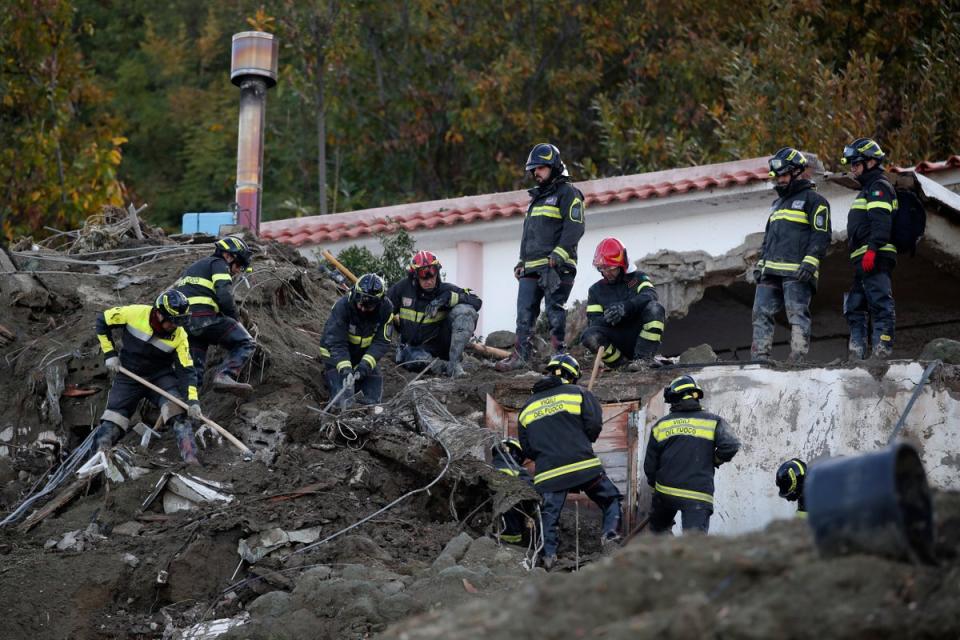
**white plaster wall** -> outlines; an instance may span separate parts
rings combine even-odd
[[[778,465],[795,456],[813,465],[819,457],[865,453],[884,447],[924,370],[920,363],[895,362],[881,379],[874,378],[867,369],[809,369],[801,371],[775,371],[758,366],[709,368],[693,374],[705,391],[704,407],[728,419],[743,445],[735,459],[716,472],[715,514],[711,520],[711,534],[736,534],[762,528],[775,518],[793,518],[797,506],[778,497],[774,478]],[[960,491],[960,397],[926,386],[909,414],[901,434],[916,443],[919,448],[931,487]],[[645,424],[639,453],[641,469],[651,424]]]

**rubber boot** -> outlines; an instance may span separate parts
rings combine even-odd
[[[857,361],[864,360],[866,356],[866,345],[863,345],[850,340],[848,344],[848,361]]]
[[[872,357],[875,359],[885,360],[890,358],[892,355],[892,348],[886,342],[880,342],[874,346],[872,353]]]
[[[500,372],[506,372],[513,371],[527,367],[527,362],[530,349],[528,342],[522,342],[519,338],[515,344],[514,352],[508,357],[497,362],[494,368]]]
[[[174,425],[174,432],[182,460],[189,465],[198,465],[200,464],[196,454],[197,448],[192,428],[186,421],[178,420]]]
[[[626,366],[627,370],[637,372],[661,368],[661,363],[657,361],[655,356],[659,343],[654,342],[638,336],[635,344],[634,351],[634,359]]]
[[[458,378],[466,375],[461,365],[462,356],[468,342],[473,335],[473,331],[472,327],[468,329],[457,327],[455,322],[454,330],[451,337],[449,354],[445,370],[446,375],[452,378]]]
[[[118,425],[111,421],[106,420],[102,420],[95,433],[95,445],[99,451],[104,451],[109,449],[119,441],[125,433]]]
[[[550,337],[551,346],[555,355],[565,354],[569,351],[565,342],[554,336]]]
[[[225,372],[220,372],[215,375],[213,382],[214,389],[218,391],[222,391],[234,394],[240,396],[248,396],[252,391],[252,386],[248,384],[239,382],[233,379],[230,375]]]
[[[809,338],[804,332],[801,327],[791,326],[791,341],[790,339],[791,350],[786,363],[793,364],[799,364],[804,361],[809,349]]]

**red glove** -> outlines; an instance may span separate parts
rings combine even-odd
[[[862,267],[864,272],[869,273],[874,269],[876,257],[876,251],[872,249],[868,249],[863,256],[862,261]]]

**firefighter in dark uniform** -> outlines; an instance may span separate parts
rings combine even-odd
[[[534,485],[544,500],[541,509],[544,543],[542,555],[543,566],[549,570],[555,564],[559,542],[559,522],[568,492],[584,492],[603,512],[601,540],[603,544],[618,540],[622,514],[620,492],[606,475],[601,461],[591,446],[599,437],[602,427],[602,411],[599,401],[591,392],[575,384],[582,374],[579,364],[570,354],[557,354],[550,360],[545,370],[547,375],[534,384],[532,395],[518,415],[519,438],[523,452],[535,462]]]
[[[636,371],[660,366],[655,357],[661,343],[666,311],[658,300],[655,287],[647,275],[639,271],[628,272],[629,264],[625,247],[617,238],[605,238],[596,247],[593,263],[604,278],[591,286],[588,293],[587,308],[588,327],[581,336],[581,341],[589,350],[596,352],[604,348],[603,362],[610,367],[618,367],[627,364],[629,369]]]
[[[841,163],[851,166],[851,172],[862,187],[848,214],[847,230],[851,262],[855,269],[853,286],[844,298],[844,313],[850,330],[849,351],[851,360],[866,358],[869,352],[868,339],[868,319],[872,321],[872,356],[886,359],[892,354],[895,326],[895,309],[892,291],[891,275],[896,263],[897,249],[891,242],[892,219],[899,208],[894,188],[883,176],[884,152],[874,140],[861,137],[844,148]]]
[[[196,421],[202,418],[194,366],[190,354],[187,334],[183,327],[189,319],[189,304],[185,296],[175,289],[161,293],[153,305],[131,305],[110,308],[98,315],[96,322],[96,333],[105,358],[105,366],[115,377],[108,396],[106,407],[95,435],[96,444],[101,451],[115,445],[130,428],[130,419],[143,397],[158,406],[165,424],[173,427],[182,459],[189,464],[198,464],[192,427],[181,407],[119,371],[121,366],[167,392],[184,400],[189,406],[188,416]],[[112,338],[113,331],[124,328],[121,349],[117,351]]]
[[[801,363],[809,350],[811,331],[810,303],[817,286],[820,266],[831,240],[830,208],[826,199],[816,192],[814,183],[803,176],[809,165],[801,151],[785,146],[768,161],[769,175],[773,180],[778,197],[774,202],[766,226],[760,259],[753,274],[756,284],[753,312],[753,338],[751,350],[752,359],[760,361],[769,361],[772,348],[776,314],[785,309],[791,331],[789,363]]]
[[[797,501],[797,517],[806,519],[807,515],[804,492],[804,483],[808,465],[798,458],[794,458],[781,464],[776,473],[776,483],[779,490],[779,496],[789,501]]]
[[[703,410],[699,402],[705,394],[690,375],[675,378],[664,390],[664,401],[670,405],[670,413],[653,425],[645,456],[644,470],[648,483],[654,492],[649,524],[652,532],[661,533],[671,531],[677,511],[681,513],[683,531],[709,532],[709,518],[713,512],[714,474],[716,468],[732,459],[740,448],[740,443],[729,424],[720,416]]]
[[[516,477],[533,486],[533,479],[523,464],[526,459],[519,440],[512,438],[507,438],[491,448],[492,466],[499,471],[511,477]],[[519,506],[514,506],[511,510],[501,516],[497,536],[503,542],[519,545],[524,544],[523,535],[527,528],[526,523],[529,517]]]
[[[565,352],[566,303],[573,286],[577,265],[577,246],[584,232],[584,198],[582,192],[571,184],[567,169],[561,160],[559,150],[553,144],[541,143],[534,146],[529,155],[525,167],[538,185],[529,191],[532,198],[524,219],[519,260],[514,269],[514,274],[518,281],[516,332],[517,336],[514,352],[507,358],[495,364],[498,371],[510,371],[524,367],[532,354],[533,333],[542,300],[550,327],[552,349],[556,353]]]
[[[227,356],[215,375],[213,381],[214,388],[240,395],[248,394],[252,390],[251,385],[237,381],[237,377],[255,350],[256,343],[239,321],[237,308],[232,293],[232,277],[249,267],[252,253],[240,237],[228,236],[216,241],[213,255],[202,258],[190,265],[174,286],[188,298],[191,316],[186,328],[189,336],[191,352],[197,372],[198,382],[202,385],[207,353],[210,346],[217,344],[227,351]]]
[[[336,302],[326,323],[321,341],[320,354],[324,361],[326,382],[332,399],[343,390],[339,403],[341,408],[349,408],[353,403],[354,394],[359,391],[362,395],[360,403],[370,405],[379,403],[382,397],[383,381],[378,361],[389,349],[391,336],[392,304],[385,297],[385,287],[382,278],[375,274],[366,274],[360,277],[350,292]]]
[[[408,278],[393,285],[386,294],[394,308],[394,322],[400,333],[400,342],[395,361],[408,370],[420,371],[436,357],[442,362],[441,369],[452,378],[466,375],[461,364],[463,352],[475,330],[482,301],[469,290],[441,280],[442,265],[436,255],[428,251],[419,251],[414,255],[408,268]]]

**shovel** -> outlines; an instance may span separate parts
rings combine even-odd
[[[120,366],[119,371],[148,388],[156,392],[185,410],[188,410],[188,405],[180,399],[128,370],[124,367]],[[201,418],[203,423],[210,427],[222,435],[235,446],[241,450],[245,459],[252,459],[253,455],[253,451],[244,444],[227,430],[205,416]]]

